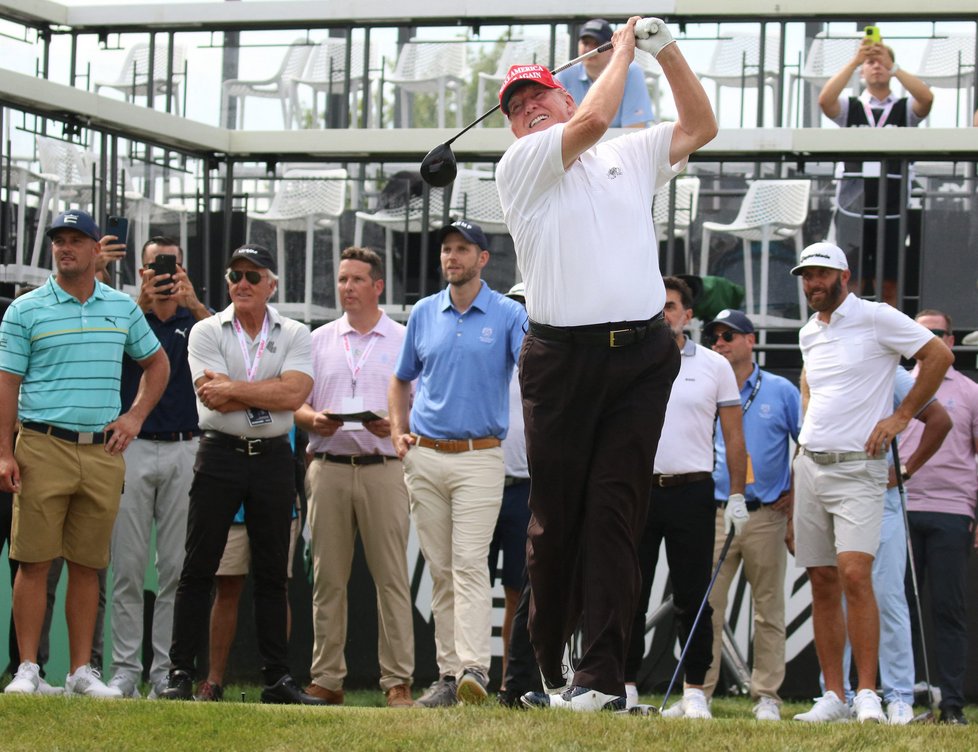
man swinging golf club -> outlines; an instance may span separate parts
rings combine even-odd
[[[661,19],[631,17],[612,37],[612,59],[579,106],[542,65],[512,66],[499,93],[500,105],[517,140],[503,156],[496,175],[505,220],[514,238],[530,319],[520,370],[529,464],[531,477],[528,571],[532,592],[529,628],[547,693],[527,693],[524,705],[585,710],[624,709],[624,659],[640,584],[636,547],[648,506],[652,466],[672,382],[679,368],[679,354],[661,314],[665,299],[650,208],[654,191],[683,169],[688,155],[715,137],[717,126],[708,98]],[[619,107],[636,45],[656,56],[675,96],[679,120],[600,143]],[[564,646],[579,622],[583,625],[583,651],[573,679],[563,667]]]

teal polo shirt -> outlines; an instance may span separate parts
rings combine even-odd
[[[119,416],[121,408],[120,391],[123,352],[138,361],[153,355],[160,347],[142,312],[129,296],[96,281],[93,293],[84,304],[61,288],[51,276],[45,285],[13,301],[0,324],[0,370],[22,377],[17,414],[22,422],[40,422],[80,432],[99,431]]]

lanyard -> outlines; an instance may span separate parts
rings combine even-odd
[[[867,120],[871,127],[880,128],[884,126],[895,103],[892,99],[883,105],[882,111],[879,121],[877,121],[870,106],[867,102],[862,102],[862,104]]]
[[[268,317],[266,312],[261,329],[259,343],[253,362],[249,354],[249,347],[242,327],[236,317],[233,320],[233,325],[241,348],[246,369],[246,378],[248,382],[252,382],[258,369],[259,361],[262,356],[266,346],[268,337]]]
[[[762,371],[758,369],[756,382],[746,402],[743,407],[743,413],[746,414],[758,393],[761,385],[762,375]]]
[[[368,343],[365,347],[358,361],[355,365],[349,341],[349,332],[343,336],[346,361],[351,372],[351,379],[352,397],[357,396],[355,394],[358,376],[377,340],[376,336],[371,336]]]

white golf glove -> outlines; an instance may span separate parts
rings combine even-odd
[[[749,518],[749,514],[743,494],[731,494],[728,499],[724,514],[724,528],[727,532],[733,526],[735,536],[740,534],[747,523]]]
[[[663,20],[655,17],[647,17],[639,20],[634,28],[637,47],[657,57],[661,50],[670,44],[674,44],[675,40]]]

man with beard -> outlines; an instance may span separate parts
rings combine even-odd
[[[879,614],[872,586],[872,564],[879,544],[882,507],[880,500],[887,486],[886,448],[934,394],[953,358],[945,344],[928,330],[886,304],[870,302],[846,291],[850,273],[843,249],[827,242],[807,246],[792,273],[802,276],[804,293],[815,313],[798,334],[806,371],[801,392],[808,395],[805,419],[799,437],[799,451],[794,462],[796,505],[794,515],[796,562],[807,569],[812,589],[814,638],[827,690],[810,711],[795,716],[796,721],[817,722],[848,720],[851,714],[844,700],[842,660],[847,627],[859,679],[851,713],[861,722],[884,722],[880,700],[875,691],[879,637]],[[916,383],[893,413],[889,415],[896,369],[900,356],[916,359],[919,367]],[[843,593],[847,604],[846,617],[841,606]]]
[[[519,303],[491,290],[481,279],[481,271],[489,261],[488,241],[480,226],[462,219],[441,230],[441,268],[449,287],[416,303],[388,392],[393,449],[402,460],[412,510],[422,550],[433,580],[432,604],[439,678],[416,703],[425,708],[486,701],[491,652],[491,600],[487,558],[503,495],[505,472],[501,441],[507,434],[510,379],[522,344],[526,313]],[[416,397],[411,405],[411,381],[418,378]]]

